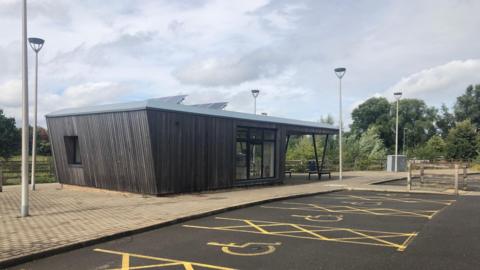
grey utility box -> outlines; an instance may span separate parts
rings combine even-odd
[[[407,159],[405,155],[398,155],[398,170],[396,171],[402,172],[406,171],[407,167]],[[395,155],[388,155],[387,158],[387,172],[394,172],[395,170]]]

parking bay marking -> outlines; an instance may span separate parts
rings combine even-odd
[[[295,207],[267,206],[261,206],[262,208],[277,209],[291,210],[314,211],[321,212],[338,213],[361,214],[365,214],[381,216],[389,216],[412,217],[417,217],[430,219],[441,210],[406,210],[387,208],[377,208],[355,207],[343,205],[320,205],[312,203],[303,203],[287,202],[283,202],[283,204],[296,205],[299,207]]]
[[[316,222],[338,222],[342,220],[343,220],[343,215],[314,215],[316,216],[308,215],[290,215],[293,217],[300,217],[305,219],[306,220]]]
[[[452,203],[456,201],[457,200],[438,200],[426,199],[407,197],[399,197],[383,195],[381,196],[370,196],[348,195],[338,195],[336,196],[328,196],[328,198],[344,199],[354,199],[368,201],[390,201],[408,203],[427,203],[445,205],[447,206],[452,204]],[[327,198],[323,196],[321,196],[316,196],[316,198]]]
[[[143,255],[124,252],[115,251],[97,248],[93,251],[117,255],[121,255],[121,268],[115,268],[109,270],[123,270],[146,269],[154,269],[166,267],[177,266],[182,266],[184,270],[206,269],[227,270],[235,270],[232,268],[224,267],[212,265],[201,263],[193,262],[178,260],[156,257]],[[156,263],[154,264],[144,265],[130,266],[130,258],[143,259],[157,261],[161,263]]]
[[[364,245],[380,246],[394,248],[400,251],[405,250],[413,238],[418,234],[417,232],[403,233],[378,231],[331,227],[309,225],[279,222],[253,220],[217,217],[214,219],[233,221],[236,224],[224,226],[210,226],[184,225],[182,227],[212,230],[238,232],[276,236],[324,241],[348,243]],[[339,233],[347,236],[339,238]]]
[[[273,253],[276,249],[275,246],[281,245],[281,243],[280,242],[272,243],[264,243],[250,242],[240,245],[235,243],[231,243],[225,244],[214,242],[210,242],[206,245],[217,246],[223,247],[220,249],[225,253],[232,255],[241,256],[256,256],[265,255]],[[242,249],[247,248],[250,246],[265,246],[267,250],[258,252],[250,253],[249,252],[243,253],[237,252],[232,250],[232,248]]]

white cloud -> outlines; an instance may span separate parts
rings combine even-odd
[[[120,84],[113,82],[97,82],[71,86],[59,93],[49,91],[45,91],[38,96],[38,124],[46,127],[44,115],[50,112],[66,108],[86,106],[100,104],[120,102],[131,90],[129,86]],[[0,92],[2,96],[0,100],[0,108],[4,109],[6,115],[15,118],[18,126],[22,124],[21,117],[21,81],[15,80],[6,83],[0,86]],[[34,103],[32,89],[30,89],[29,110],[30,120],[33,116],[33,105]]]
[[[426,100],[431,105],[438,105],[444,102],[448,101],[453,104],[454,98],[464,93],[467,86],[471,84],[475,84],[480,82],[480,59],[470,59],[468,60],[458,60],[449,62],[445,64],[422,70],[403,78],[393,86],[389,88],[389,90],[385,92],[385,96],[391,99],[393,91],[402,90],[405,98],[418,98]]]

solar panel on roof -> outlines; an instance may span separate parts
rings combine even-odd
[[[228,102],[215,102],[217,103],[212,103],[196,104],[190,105],[193,106],[205,108],[214,109],[223,110],[228,104]]]
[[[178,95],[176,96],[170,96],[157,98],[149,99],[156,102],[162,102],[176,104],[181,104],[187,96],[188,95]]]

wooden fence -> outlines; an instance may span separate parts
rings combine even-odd
[[[0,161],[0,191],[2,185],[13,185],[21,183],[21,161]],[[54,165],[51,159],[39,161],[36,162],[36,183],[42,183],[55,182]],[[31,174],[31,162],[29,162],[29,174]]]

